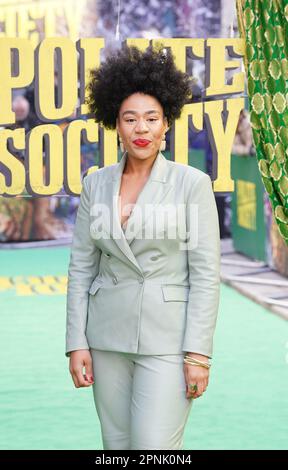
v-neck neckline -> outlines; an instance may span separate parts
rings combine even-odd
[[[123,174],[124,169],[126,165],[123,166],[123,170],[120,175],[119,182],[119,184],[117,194],[117,208],[119,221],[121,229],[124,234],[130,219],[133,213],[134,209],[143,193],[146,188],[151,180],[152,173],[158,154],[154,161],[148,177],[137,196],[135,203],[133,203],[133,207],[131,211],[130,212],[129,216],[121,225],[121,213],[119,200],[120,198],[120,192]],[[126,162],[127,160],[127,153],[126,155]]]

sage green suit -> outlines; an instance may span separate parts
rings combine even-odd
[[[213,341],[219,302],[220,274],[220,241],[218,215],[210,177],[196,168],[167,160],[159,150],[148,179],[138,197],[137,202],[127,224],[125,235],[121,227],[117,203],[122,174],[127,156],[125,152],[119,163],[98,169],[84,178],[74,231],[68,272],[66,342],[66,357],[74,350],[94,348],[102,350],[153,355],[180,354],[184,351],[191,351],[212,357]],[[196,235],[196,247],[188,243],[187,233]],[[173,211],[176,207],[182,208],[175,215]]]

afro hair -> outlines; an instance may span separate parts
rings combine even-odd
[[[90,69],[90,79],[86,87],[88,91],[86,101],[90,115],[94,117],[97,122],[107,129],[115,129],[121,103],[133,93],[140,92],[150,95],[156,98],[162,106],[164,115],[167,119],[169,128],[174,120],[180,117],[182,108],[191,98],[192,77],[178,69],[175,64],[173,55],[171,51],[162,47],[155,49],[150,47],[143,52],[135,46],[129,46],[125,44],[121,49],[107,58],[98,68]]]

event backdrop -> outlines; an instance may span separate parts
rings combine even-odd
[[[0,2],[0,37],[15,37],[28,38],[35,47],[45,38],[59,36],[68,37],[74,41],[87,37],[103,37],[105,42],[103,57],[112,50],[119,47],[119,43],[127,38],[169,38],[178,37],[204,38],[220,36],[221,16],[220,0],[175,0],[130,0],[120,3],[121,9],[120,13],[115,6],[115,0],[48,0],[42,1],[6,0]],[[63,189],[62,193],[50,196],[34,197],[25,192],[18,197],[0,197],[0,242],[18,242],[30,240],[50,240],[71,238],[79,199],[78,195],[67,195]],[[24,128],[27,132],[42,123],[35,112],[34,93],[34,81],[29,86],[22,89],[14,90],[12,107],[16,115],[16,123],[5,128],[9,129]],[[81,170],[83,175],[91,166],[100,164],[98,143],[92,144],[81,140]],[[187,47],[187,70],[198,78],[198,92],[195,87],[195,98],[204,86],[204,63],[200,60],[192,71],[192,60]],[[190,134],[189,145],[204,149],[209,171],[211,164],[211,150],[204,139],[205,131],[196,140]],[[69,118],[54,122],[63,131],[77,117],[72,114]],[[24,151],[13,152],[20,160],[24,160]],[[55,71],[55,96],[57,100],[57,75]],[[205,165],[202,169],[206,172],[206,163],[201,162]],[[167,135],[168,147],[169,152],[169,135]]]

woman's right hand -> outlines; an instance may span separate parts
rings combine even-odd
[[[94,383],[92,364],[92,358],[89,350],[81,349],[83,350],[75,350],[70,353],[70,357],[69,370],[76,388],[83,387],[88,387]],[[85,367],[85,373],[83,373],[83,367]]]

